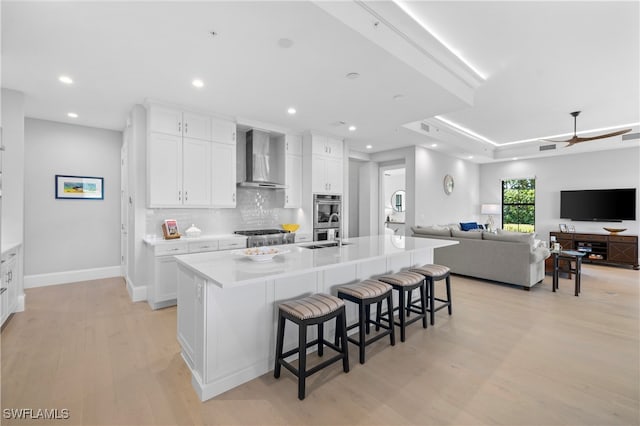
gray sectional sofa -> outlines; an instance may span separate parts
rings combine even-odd
[[[434,263],[445,265],[451,268],[452,273],[521,286],[527,290],[544,279],[545,271],[544,261],[550,254],[549,250],[534,238],[534,234],[527,234],[504,231],[500,230],[496,233],[476,230],[472,231],[462,231],[454,225],[450,226],[412,227],[414,237],[458,240],[460,244],[436,249],[434,255]]]

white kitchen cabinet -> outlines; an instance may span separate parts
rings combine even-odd
[[[285,160],[286,164],[285,171],[285,184],[287,187],[285,190],[285,197],[284,208],[298,208],[302,207],[302,157],[299,155],[293,155],[287,154]]]
[[[148,201],[149,207],[208,207],[211,203],[211,142],[177,136],[151,133],[148,145]]]
[[[343,191],[343,185],[342,181],[343,175],[343,169],[342,160],[328,157],[314,155],[312,159],[312,193],[331,194],[341,194]]]
[[[148,251],[150,262],[148,263],[150,268],[149,272],[150,282],[147,289],[147,300],[152,309],[157,309],[169,306],[175,305],[177,297],[177,270],[176,261],[173,255],[185,254],[189,252],[187,241],[176,241],[150,246]]]
[[[182,206],[182,137],[165,134],[152,133],[148,142],[147,150],[148,152],[148,162],[147,166],[148,174],[148,203],[150,207],[161,206]]]
[[[235,144],[230,144],[214,142],[212,144],[212,198],[211,203],[212,207],[221,208],[236,208],[236,148]]]
[[[196,207],[208,207],[211,203],[212,173],[212,142],[204,141],[196,139],[183,138],[183,181],[182,185],[183,189],[183,204]]]
[[[311,167],[310,173],[306,170],[303,172],[311,175],[311,192],[315,194],[342,194],[343,190],[343,142],[339,140],[323,136],[307,133],[304,140],[304,155],[303,164],[307,167]]]
[[[216,142],[222,143],[231,144],[235,145],[236,141],[236,123],[231,121],[217,118],[212,118],[212,140]]]
[[[149,278],[147,289],[147,301],[153,310],[175,305],[178,295],[177,279],[178,267],[174,256],[191,253],[198,253],[245,248],[247,243],[246,237],[235,237],[209,238],[199,238],[191,240],[187,238],[176,240],[145,240],[146,253],[146,262]]]
[[[212,140],[212,119],[210,116],[188,112],[183,112],[183,136],[185,137],[199,139],[208,141]]]
[[[159,133],[177,136],[182,136],[205,140],[212,140],[212,120],[210,116],[191,112],[187,112],[174,108],[154,104],[149,106],[149,131],[153,133]]]
[[[343,144],[341,140],[336,139],[318,135],[311,135],[312,143],[312,152],[314,155],[329,156],[327,157],[342,158],[343,156],[342,148]]]
[[[287,155],[295,155],[302,156],[302,136],[294,134],[285,134],[285,151]]]
[[[2,254],[0,269],[1,278],[0,282],[0,325],[2,325],[11,314],[19,310],[19,298],[22,293],[21,275],[19,271],[20,264],[18,260],[20,253],[20,247],[18,246],[7,251]]]

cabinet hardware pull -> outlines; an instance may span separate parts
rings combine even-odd
[[[184,132],[185,134],[188,133],[188,122],[185,122],[184,127]]]
[[[185,201],[188,201],[188,191],[185,191]]]
[[[182,191],[179,191],[178,193],[178,197],[179,201],[182,201]]]
[[[181,122],[176,123],[178,124],[178,133],[182,133]]]
[[[234,192],[232,196],[232,201],[235,202],[236,200],[236,195]]]

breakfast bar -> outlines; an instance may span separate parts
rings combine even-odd
[[[276,246],[271,260],[258,262],[251,259],[252,253],[243,251],[201,253],[176,256],[178,267],[178,339],[182,349],[182,355],[192,374],[192,383],[201,401],[206,400],[266,373],[273,368],[275,348],[278,303],[317,293],[336,294],[337,287],[432,262],[434,248],[457,244],[458,241],[384,235],[345,239],[342,245],[328,246],[307,243],[296,245]],[[297,331],[288,329],[284,339],[286,348],[297,343]],[[347,306],[347,323],[355,321],[357,314],[354,306]],[[326,335],[333,335],[333,329],[327,326]]]

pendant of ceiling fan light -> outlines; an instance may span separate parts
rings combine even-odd
[[[568,143],[567,148],[575,144],[588,141],[608,138],[624,134],[629,132],[633,129],[627,129],[614,132],[591,137],[577,137],[577,118],[581,111],[575,111],[570,113],[574,120],[574,133],[573,137],[567,140],[563,140],[559,141],[557,140],[541,139],[541,140],[558,143]]]

